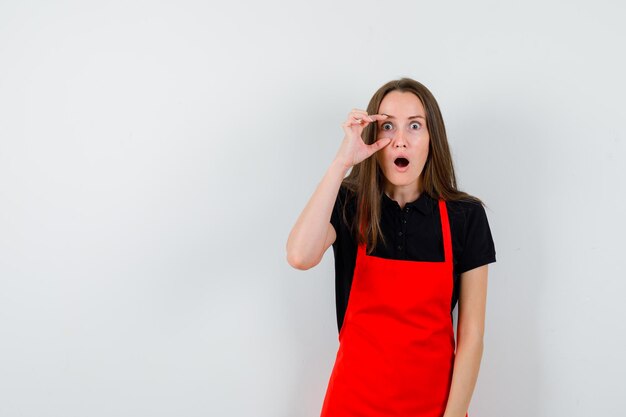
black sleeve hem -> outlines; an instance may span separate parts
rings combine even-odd
[[[466,265],[460,266],[458,268],[458,273],[460,274],[481,266],[492,263],[496,262],[496,258],[494,253],[492,256],[483,259],[479,259]]]

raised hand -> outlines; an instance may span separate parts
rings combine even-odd
[[[365,127],[370,123],[374,123],[378,120],[384,120],[388,116],[379,114],[373,115],[368,115],[366,111],[359,109],[353,109],[349,114],[346,122],[342,124],[345,136],[335,158],[341,162],[347,169],[363,161],[388,144],[392,140],[389,138],[382,138],[370,145],[364,143],[362,137],[362,133]]]

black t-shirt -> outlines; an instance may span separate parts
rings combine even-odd
[[[381,226],[387,245],[380,240],[371,255],[391,259],[436,262],[444,262],[443,239],[438,202],[423,191],[415,201],[407,203],[403,209],[383,192],[381,206]],[[495,262],[495,248],[484,207],[478,203],[463,201],[447,201],[446,205],[449,217],[453,248],[454,284],[450,308],[451,315],[458,299],[460,274],[479,266]],[[350,223],[354,217],[356,209],[354,194],[342,185],[339,190],[331,216],[331,222],[336,232],[337,237],[333,245],[335,264],[335,288],[338,331],[341,329],[348,301],[356,260],[357,246],[355,238],[351,233],[348,225],[343,220],[343,203],[347,198],[346,217]]]

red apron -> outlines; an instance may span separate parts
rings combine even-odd
[[[451,382],[455,353],[454,333],[450,308],[453,288],[452,242],[445,200],[439,200],[445,258],[444,262],[427,262],[389,259],[367,255],[365,245],[359,244],[351,290],[343,324],[339,334],[339,347],[321,411],[321,417],[440,417],[444,414]]]

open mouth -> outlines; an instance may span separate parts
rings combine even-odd
[[[408,159],[401,157],[396,159],[395,158],[394,163],[395,165],[402,168],[408,166],[409,162]]]

